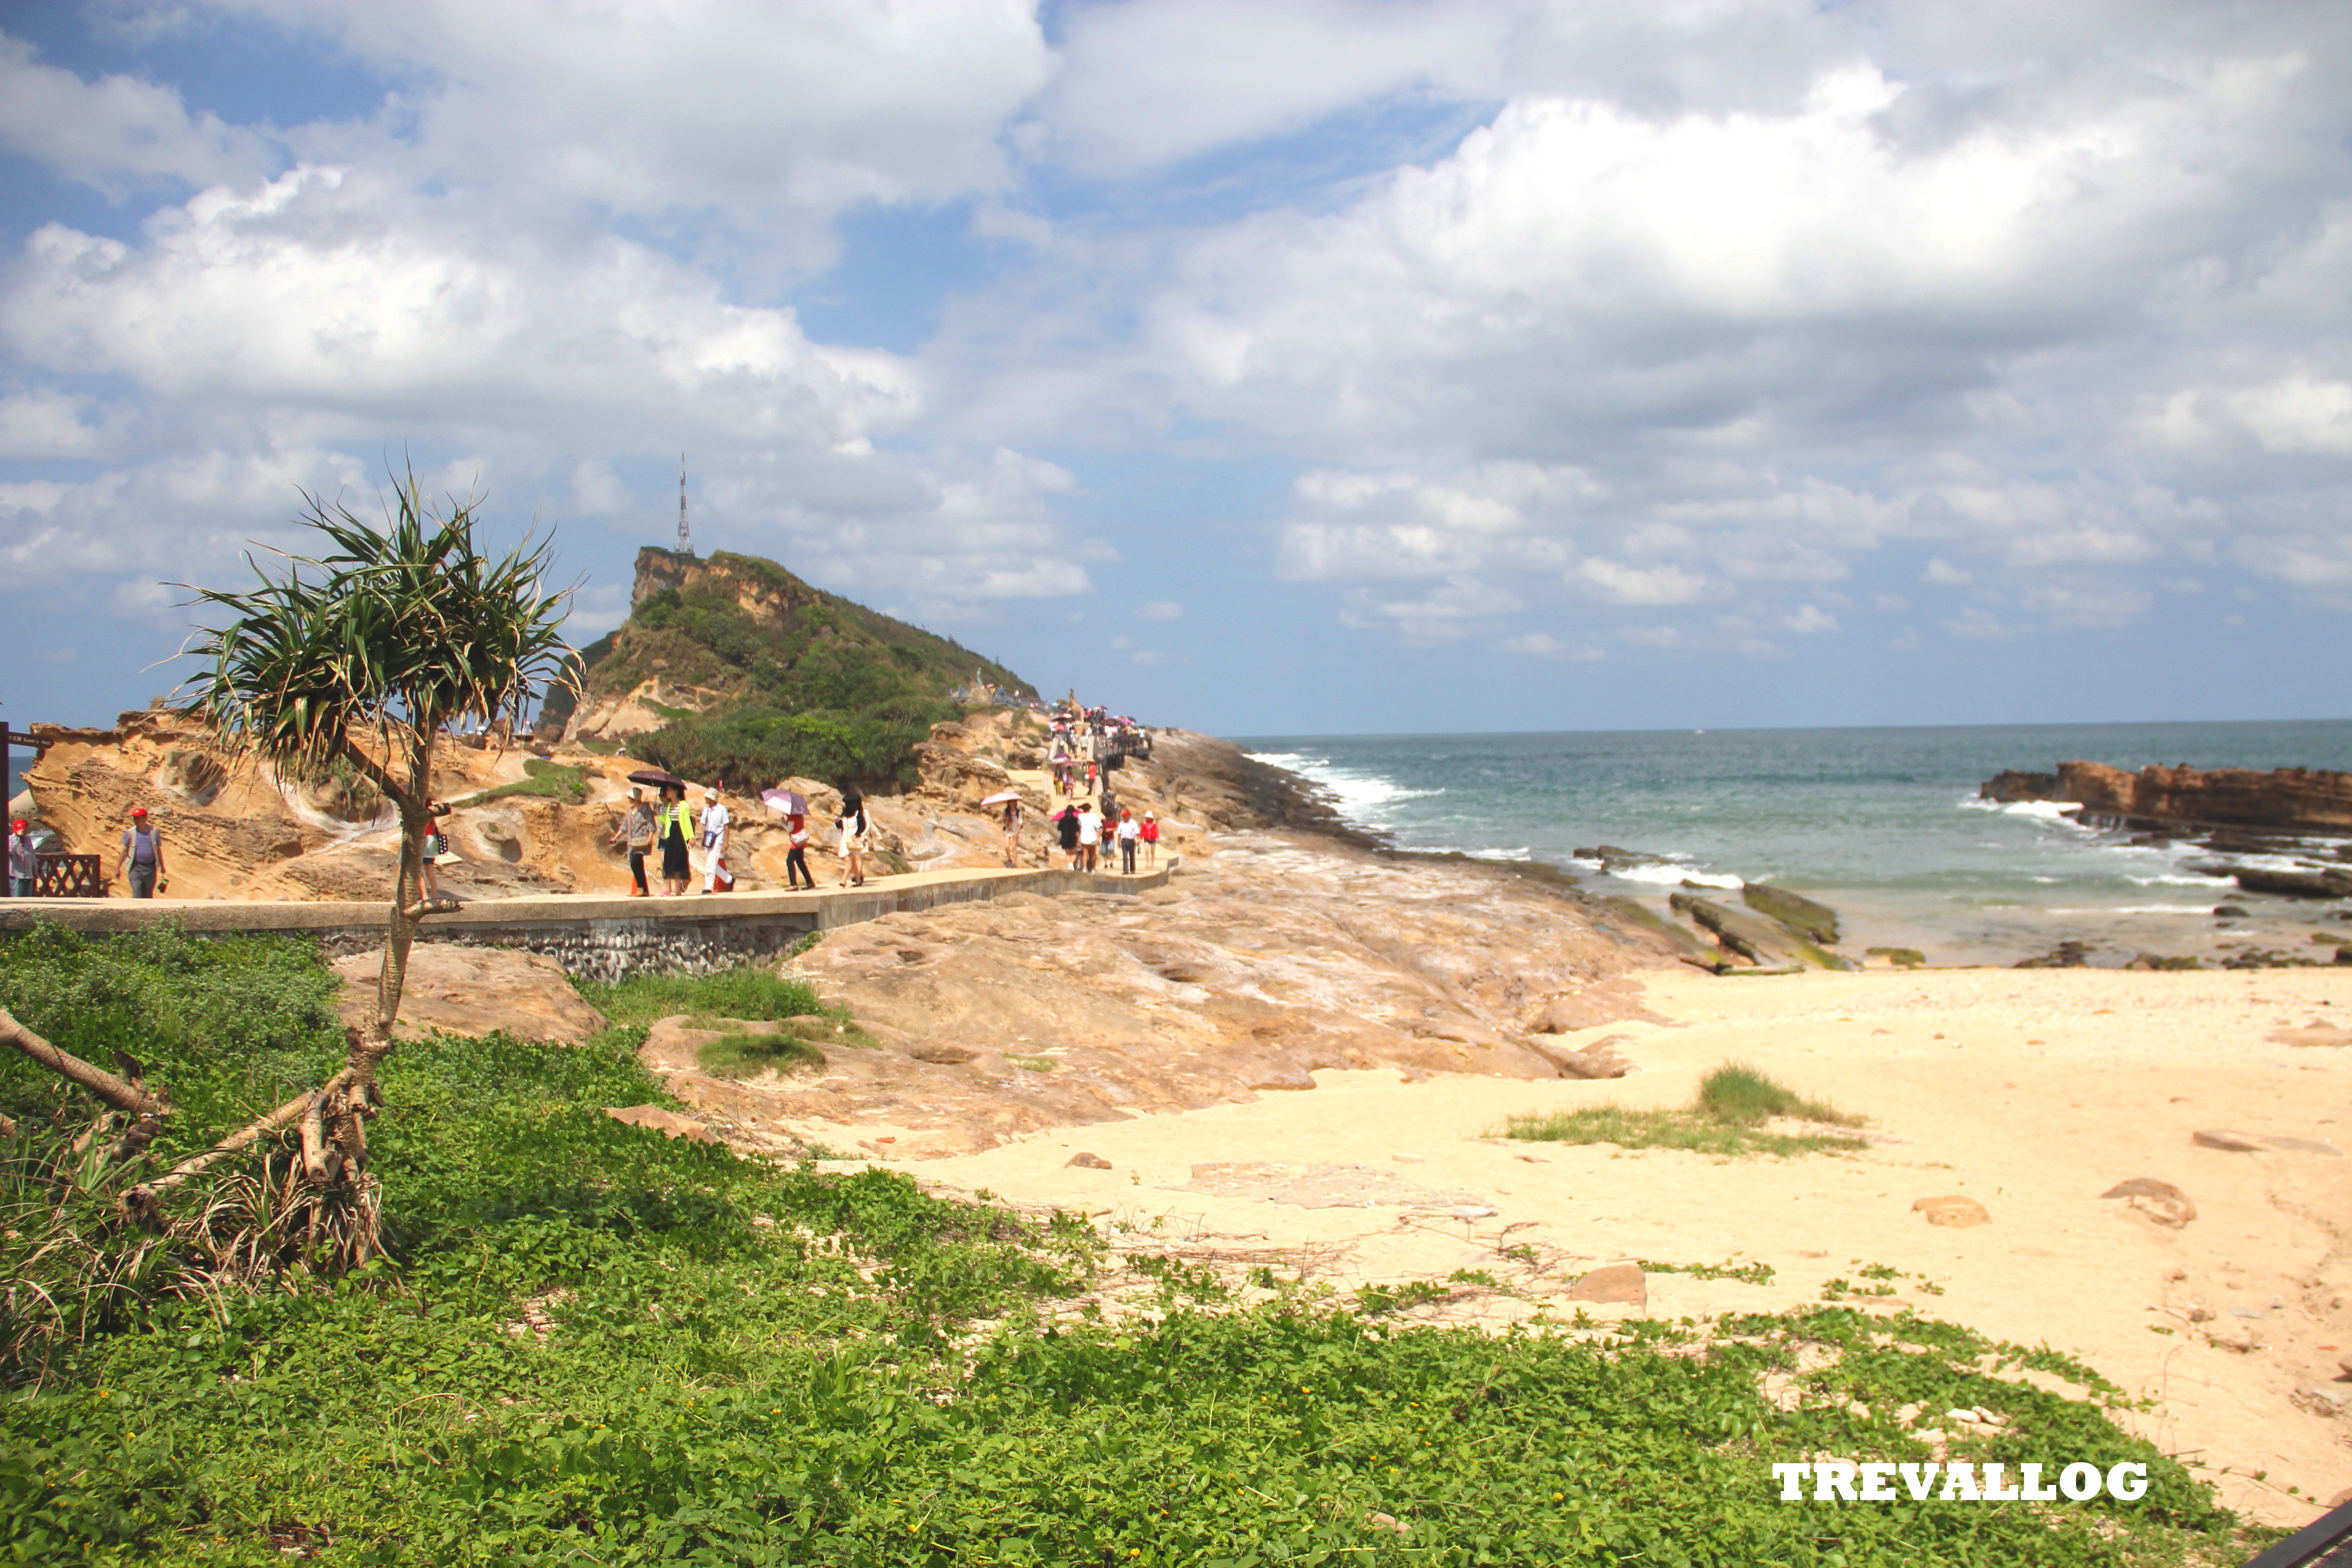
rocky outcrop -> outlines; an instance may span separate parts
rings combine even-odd
[[[579,995],[560,966],[549,957],[519,950],[422,942],[410,949],[395,1037],[415,1040],[436,1031],[471,1037],[501,1031],[520,1039],[556,1044],[575,1042],[608,1026],[605,1017]],[[337,1008],[343,1023],[365,1028],[374,1021],[382,948],[334,960],[332,967],[346,984]]]
[[[1298,837],[1222,835],[1168,887],[1136,896],[1013,894],[988,902],[894,914],[830,932],[790,966],[854,1016],[873,1044],[821,1043],[824,1066],[753,1081],[714,1080],[675,1054],[648,1062],[671,1072],[671,1089],[751,1147],[772,1139],[919,1158],[970,1152],[1024,1132],[1314,1089],[1318,1072],[1386,1068],[1414,1077],[1444,1071],[1526,1079],[1611,1077],[1632,1070],[1618,1036],[1588,1042],[1521,1033],[1520,1020],[1551,1013],[1589,1025],[1641,1015],[1638,993],[1618,978],[1663,961],[1663,950],[1566,895],[1488,866],[1422,863]]]
[[[1755,910],[1733,908],[1696,895],[1677,893],[1669,897],[1670,907],[1714,934],[1724,946],[1759,968],[1853,969],[1851,962],[1827,951],[1813,939]]]
[[[2301,768],[2264,771],[2151,765],[2133,773],[2091,761],[2061,762],[2053,774],[2005,772],[1979,787],[1980,797],[1996,801],[2046,800],[2079,805],[2086,820],[2146,827],[2238,827],[2294,832],[2352,833],[2352,773]]]
[[[1826,946],[1836,944],[1840,936],[1838,917],[1832,909],[1790,890],[1760,883],[1746,883],[1741,889],[1742,900],[1751,909],[1814,942]]]

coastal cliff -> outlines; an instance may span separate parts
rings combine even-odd
[[[2060,763],[2053,773],[2006,771],[1981,785],[1980,797],[2000,802],[2042,800],[2079,805],[2083,819],[2095,825],[2149,828],[2232,827],[2277,832],[2352,834],[2352,773],[2298,768],[2264,771],[2151,765],[2134,773],[2103,763],[2080,760]]]

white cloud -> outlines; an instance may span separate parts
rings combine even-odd
[[[1936,585],[1951,586],[1967,585],[1974,581],[1974,574],[1964,568],[1958,567],[1941,558],[1932,558],[1921,574],[1921,581]]]
[[[1496,650],[1532,658],[1584,662],[1603,660],[1607,656],[1601,649],[1583,644],[1570,644],[1544,632],[1538,631],[1517,635],[1500,639],[1492,645]]]
[[[139,184],[164,177],[197,185],[253,180],[273,170],[280,156],[267,138],[249,130],[230,127],[210,113],[189,115],[179,91],[117,73],[89,81],[70,71],[37,62],[31,45],[0,33],[0,148],[30,160],[61,177],[116,195]]]
[[[1712,585],[1708,580],[1672,565],[1641,568],[1598,557],[1581,561],[1570,578],[1571,585],[1580,586],[1613,603],[1633,605],[1664,605],[1692,604],[1707,596]]]
[[[799,265],[823,262],[833,247],[824,224],[858,203],[929,203],[1005,188],[1010,175],[998,136],[1009,116],[1046,82],[1052,60],[1031,6],[1017,0],[956,0],[951,4],[768,5],[756,0],[698,0],[693,6],[594,5],[565,0],[409,0],[398,5],[352,6],[332,0],[225,0],[217,6],[331,39],[353,58],[404,84],[383,125],[315,138],[319,156],[334,157],[353,144],[426,182],[457,190],[493,190],[528,218],[554,203],[642,216],[716,210]]]
[[[1801,635],[1818,635],[1837,631],[1839,624],[1835,616],[1809,603],[1800,607],[1798,611],[1783,618],[1781,624],[1787,630]]]
[[[1136,614],[1143,620],[1164,622],[1181,619],[1185,613],[1184,606],[1177,602],[1166,600],[1147,601],[1137,608]]]

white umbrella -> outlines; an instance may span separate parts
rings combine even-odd
[[[781,789],[772,789],[762,793],[761,798],[764,803],[781,814],[788,816],[806,816],[808,809],[804,797],[797,792]]]
[[[995,805],[1024,799],[1022,794],[1019,790],[1008,790],[988,796],[980,803],[983,806]]]

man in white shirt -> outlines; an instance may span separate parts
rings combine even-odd
[[[1090,872],[1096,870],[1101,834],[1101,820],[1096,814],[1092,801],[1081,802],[1077,821],[1079,851],[1084,869]]]

